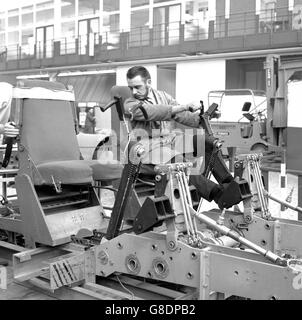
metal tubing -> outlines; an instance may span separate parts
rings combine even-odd
[[[187,232],[189,236],[190,234],[190,227],[187,219],[186,210],[184,202],[184,200],[181,194],[182,192],[182,190],[180,182],[180,178],[178,174],[176,174],[176,176],[179,188],[180,194],[180,198],[181,202],[184,212],[184,216]]]
[[[197,213],[191,206],[190,211],[191,209],[191,214],[195,216],[201,221],[224,235],[229,237],[239,242],[249,248],[269,259],[271,261],[275,263],[277,263],[281,265],[286,265],[286,261],[277,255],[270,251],[263,248],[248,240],[241,236],[236,232],[232,230],[225,226],[220,225],[214,220],[201,213]]]
[[[258,178],[261,189],[261,194],[263,198],[264,204],[264,213],[265,217],[270,217],[270,213],[269,212],[267,200],[264,195],[263,191],[265,190],[262,179],[261,172],[259,164],[259,161],[257,161],[256,164],[256,171],[258,175]]]
[[[265,191],[265,195],[272,200],[277,202],[291,209],[300,213],[302,213],[302,208],[298,206],[294,206],[287,202],[276,198],[270,194],[265,190],[263,191]]]
[[[256,182],[259,198],[261,198],[261,205],[264,217],[267,217],[268,215],[268,209],[266,205],[266,201],[263,193],[264,187],[262,186],[261,175],[259,178],[259,173],[256,161],[254,164],[254,174]]]
[[[181,195],[182,201],[184,204],[184,208],[185,214],[187,218],[188,224],[190,228],[192,235],[195,240],[196,236],[196,233],[193,227],[193,225],[190,213],[190,207],[186,198],[186,192],[181,172],[179,172],[178,177],[180,182],[181,190]]]
[[[197,236],[197,227],[196,222],[194,216],[193,219],[192,219],[189,208],[193,206],[192,201],[192,200],[188,184],[188,179],[187,181],[186,176],[184,172],[185,171],[181,171],[181,177],[183,181],[183,184],[185,189],[187,201],[189,207],[187,207],[188,217],[192,225],[193,231],[194,236]]]
[[[221,244],[226,247],[233,247],[239,244],[238,243],[236,240],[235,240],[227,236],[222,236],[218,238],[217,237],[217,241]]]

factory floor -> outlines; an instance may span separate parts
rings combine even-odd
[[[5,269],[7,269],[7,275],[8,273],[7,282],[7,289],[0,289],[0,300],[58,300],[57,298],[49,296],[38,289],[38,288],[31,285],[18,282],[14,281],[13,278],[13,273],[12,268],[13,267],[9,266]]]

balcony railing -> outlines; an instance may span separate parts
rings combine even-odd
[[[156,25],[151,29],[145,26],[131,29],[130,32],[121,33],[117,30],[112,30],[109,32],[92,34],[69,38],[62,38],[32,45],[12,45],[1,51],[0,58],[1,62],[12,60],[34,59],[43,59],[52,58],[57,55],[63,56],[72,54],[85,55],[89,54],[90,47],[94,47],[99,52],[118,49],[126,50],[130,48],[157,47],[171,46],[192,41],[199,41],[257,34],[276,33],[302,30],[302,13],[295,13],[287,10],[284,14],[278,14],[274,11],[263,11],[256,15],[254,12],[249,12],[237,14],[231,14],[227,20],[224,16],[218,16],[215,20],[189,20],[182,24],[179,22],[173,22]],[[58,52],[55,51],[58,46],[59,48]]]

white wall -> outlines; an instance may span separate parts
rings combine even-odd
[[[198,101],[203,100],[206,107],[208,106],[208,92],[214,90],[225,90],[226,74],[226,60],[206,60],[208,61],[186,62],[182,62],[177,64],[176,69],[176,100],[180,103],[188,103],[194,101]]]
[[[128,66],[124,67],[118,67],[116,70],[116,85],[125,86],[127,86],[127,82],[126,75],[127,71],[133,66]],[[156,89],[157,87],[157,66],[155,65],[142,65],[147,68],[151,76],[152,83],[152,87]]]
[[[288,83],[288,127],[302,128],[302,111],[301,107],[302,91],[302,81],[293,81]]]
[[[166,92],[174,97],[175,97],[176,74],[176,70],[166,69],[162,68],[158,68],[157,71],[157,88]]]

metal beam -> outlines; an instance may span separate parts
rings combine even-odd
[[[29,73],[39,73],[42,71],[48,72],[55,71],[72,70],[76,70],[80,68],[95,69],[97,68],[98,70],[103,69],[105,70],[109,68],[111,69],[123,66],[132,66],[135,64],[154,64],[161,65],[169,63],[181,62],[198,61],[218,59],[225,59],[254,58],[265,57],[270,54],[283,55],[297,55],[302,54],[302,47],[293,47],[291,48],[268,49],[262,50],[257,50],[234,52],[225,53],[209,54],[205,54],[193,56],[182,56],[165,58],[161,58],[138,60],[133,60],[117,62],[99,63],[88,64],[80,65],[76,65],[59,67],[51,67],[19,70],[1,71],[0,75],[19,75]]]

